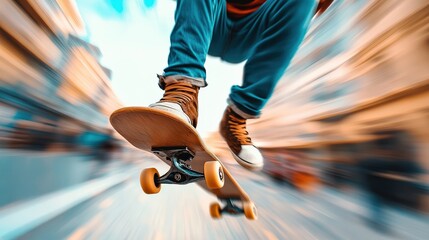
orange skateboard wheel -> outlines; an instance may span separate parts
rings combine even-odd
[[[214,219],[220,219],[222,215],[221,210],[221,205],[220,207],[219,203],[212,203],[210,206],[210,216]]]
[[[204,163],[204,175],[207,187],[210,189],[218,189],[223,187],[224,183],[224,175],[223,168],[219,162],[217,161],[209,161]]]
[[[256,220],[257,218],[257,211],[256,207],[253,202],[249,201],[245,202],[244,201],[243,207],[244,213],[247,219],[252,220]]]
[[[157,183],[157,181],[159,178],[159,174],[156,168],[147,168],[142,171],[140,175],[140,184],[142,188],[143,191],[147,194],[155,194],[160,192],[161,188],[161,184]]]

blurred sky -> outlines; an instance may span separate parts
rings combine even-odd
[[[112,84],[115,91],[125,106],[146,106],[157,101],[162,97],[163,91],[158,88],[156,74],[161,74],[167,63],[169,48],[169,35],[174,23],[175,1],[169,0],[76,0],[80,12],[86,24],[88,35],[83,38],[100,48],[103,55],[101,63],[113,71]],[[219,122],[225,107],[230,87],[235,84],[240,84],[241,80],[243,64],[237,64],[233,65],[222,62],[218,59],[209,57],[206,63],[208,87],[200,90],[199,104],[200,114],[198,126],[200,133],[205,134],[211,131],[217,131]]]

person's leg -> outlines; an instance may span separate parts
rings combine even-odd
[[[205,81],[206,77],[206,71],[204,66],[209,47],[212,37],[213,29],[224,4],[224,0],[177,0],[177,4],[175,14],[175,24],[170,36],[170,50],[168,58],[168,65],[164,70],[163,79],[170,77],[176,79],[186,79],[194,85],[199,87],[203,87],[207,85]]]
[[[238,22],[236,27],[241,28],[241,32],[232,41],[230,48],[229,58],[239,60],[241,55],[248,53],[248,59],[244,68],[243,81],[242,86],[232,86],[229,98],[229,103],[233,110],[246,118],[257,118],[260,114],[262,109],[271,96],[276,85],[282,76],[294,56],[306,33],[316,6],[316,0],[267,0],[255,14],[251,15],[249,19],[242,19],[247,22]],[[248,49],[250,44],[254,46],[249,52],[243,49]]]
[[[177,0],[177,5],[175,15],[175,24],[170,37],[171,42],[170,51],[168,58],[168,67],[165,68],[162,76],[159,76],[159,85],[165,92],[163,98],[156,103],[150,105],[150,107],[170,112],[196,127],[198,118],[198,96],[199,88],[207,85],[205,80],[206,76],[204,65],[211,40],[214,26],[219,17],[221,11],[224,4],[224,0]]]
[[[267,0],[257,11],[246,17],[237,21],[230,21],[232,26],[228,38],[228,44],[223,51],[211,51],[216,48],[216,43],[212,43],[209,53],[213,52],[228,62],[236,63],[248,59],[245,65],[242,86],[232,86],[228,101],[228,106],[223,116],[220,126],[220,133],[227,143],[236,161],[243,166],[250,169],[259,169],[263,167],[263,157],[259,150],[253,145],[246,128],[246,119],[257,118],[260,114],[261,110],[271,96],[276,85],[292,59],[304,37],[315,8],[316,0]]]

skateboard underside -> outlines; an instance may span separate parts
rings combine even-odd
[[[209,151],[202,141],[194,128],[180,119],[169,113],[152,108],[140,107],[126,107],[116,111],[110,116],[110,121],[115,130],[134,146],[145,151],[152,152],[160,159],[170,166],[170,170],[156,180],[158,185],[165,184],[184,184],[195,182],[201,186],[202,188],[215,195],[226,204],[224,208],[220,208],[219,204],[212,204],[210,210],[212,217],[220,216],[222,213],[239,214],[245,213],[247,205],[252,205],[250,212],[257,214],[255,209],[248,196],[214,154]],[[219,177],[224,181],[223,187],[217,189],[209,188],[204,180],[207,176],[205,170],[205,162],[220,163]],[[243,209],[235,205],[236,201],[243,203]],[[149,180],[145,179],[142,183],[143,184]]]

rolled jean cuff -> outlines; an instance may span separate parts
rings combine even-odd
[[[258,115],[254,115],[248,114],[238,108],[238,107],[229,97],[227,100],[228,105],[232,110],[243,118],[246,119],[255,119],[260,118],[260,114]]]
[[[164,90],[165,88],[166,81],[170,80],[177,81],[185,81],[190,83],[195,86],[200,87],[205,87],[208,85],[204,79],[202,78],[196,78],[188,76],[182,75],[169,75],[171,76],[159,75],[157,73],[158,80],[159,78],[158,86],[162,89]]]

